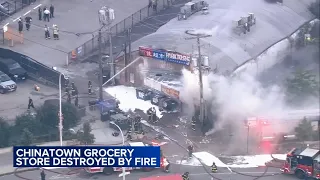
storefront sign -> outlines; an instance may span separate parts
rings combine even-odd
[[[176,90],[165,86],[163,84],[161,87],[161,91],[170,96],[175,98],[179,99],[179,91]]]
[[[169,52],[165,50],[154,50],[150,48],[140,47],[139,48],[139,52],[141,56],[151,57],[152,58],[159,60],[175,63],[189,66],[190,65],[191,57],[190,55],[187,55],[175,52]]]

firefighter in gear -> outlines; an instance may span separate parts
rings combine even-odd
[[[132,138],[132,124],[130,121],[129,124],[128,130],[126,135],[128,140],[131,140]]]
[[[68,94],[70,89],[69,88],[69,79],[65,77],[65,85],[64,83],[65,89],[65,93]]]
[[[182,176],[183,180],[189,180],[189,172],[185,172]]]
[[[80,106],[79,105],[79,101],[78,103],[79,99],[78,101],[78,95],[76,95],[75,99],[75,103],[74,101],[76,107]]]
[[[68,91],[67,93],[67,102],[70,103],[71,103],[71,95]]]
[[[152,107],[148,109],[147,112],[148,118],[148,122],[153,122],[151,121],[152,119]]]
[[[161,167],[163,168],[164,172],[169,173],[170,166],[170,162],[164,157],[162,157],[161,160]]]
[[[92,93],[92,82],[90,80],[88,83],[88,94],[91,95]]]
[[[71,87],[71,92],[72,96],[76,96],[78,93],[77,89],[74,83],[75,82],[72,82]]]
[[[156,111],[155,107],[152,107],[152,117],[153,123],[158,123],[158,118],[156,114]]]
[[[54,40],[59,40],[59,30],[57,25],[53,25],[53,34]]]
[[[136,116],[134,119],[134,129],[136,134],[140,134],[142,130],[141,119],[141,117],[140,116]]]
[[[188,153],[188,157],[191,158],[192,158],[192,154],[194,150],[194,148],[192,144],[191,144],[187,147]]]
[[[211,167],[211,169],[212,173],[218,172],[216,171],[218,170],[216,165],[214,161]]]
[[[191,126],[193,131],[197,130],[196,129],[196,118],[194,115],[192,118]]]

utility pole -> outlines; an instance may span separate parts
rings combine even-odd
[[[128,46],[128,51],[129,63],[131,60],[131,42],[132,44],[131,40],[132,42],[131,37],[131,28],[129,28],[128,31],[128,44],[129,48]]]
[[[186,31],[186,34],[194,36],[195,37],[186,38],[186,40],[197,39],[198,53],[197,63],[199,71],[198,73],[199,77],[200,94],[200,106],[199,104],[200,111],[200,115],[199,119],[201,123],[204,123],[205,107],[205,103],[203,95],[203,87],[202,70],[202,63],[201,48],[200,39],[203,38],[211,37],[211,35],[199,34],[195,34],[190,31]]]
[[[102,49],[102,35],[101,30],[100,28],[98,36],[99,50],[99,101],[103,101],[103,86],[102,88],[103,82],[103,63],[102,58],[103,60]]]
[[[108,25],[109,41],[109,50],[110,64],[111,68],[109,69],[111,69],[110,74],[111,72],[110,77],[114,76],[115,72],[115,65],[113,53],[112,35],[110,24]],[[115,79],[112,79],[112,85],[115,85]]]
[[[99,22],[101,26],[101,27],[99,30],[99,35],[98,39],[99,43],[99,101],[103,101],[103,61],[102,42],[102,29],[107,26],[108,28],[108,32],[110,44],[110,52],[109,56],[111,63],[111,75],[114,74],[114,66],[112,48],[113,48],[112,43],[112,36],[110,26],[112,22],[115,18],[114,11],[113,9],[106,6],[103,6],[98,12]]]

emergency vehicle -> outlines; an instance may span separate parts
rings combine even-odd
[[[143,178],[138,179],[140,180],[183,180],[182,176],[178,174],[176,174],[174,175],[158,176],[149,177]]]
[[[89,168],[85,168],[85,171],[89,173],[103,173],[106,175],[110,175],[115,172],[122,172],[122,167],[87,167]],[[163,145],[162,143],[158,144],[160,143],[153,142],[149,144],[146,144],[142,142],[130,142],[129,145],[134,147],[149,146],[159,146]],[[142,167],[144,168],[138,167],[125,167],[125,171],[129,171],[133,170],[138,169],[145,171],[151,171],[155,168],[148,168]],[[169,164],[166,158],[162,156],[161,158],[160,167],[161,169],[165,170],[166,168]]]
[[[281,170],[284,174],[292,174],[299,178],[300,179],[305,179],[306,177],[315,179],[319,180],[320,178],[320,150],[317,149],[307,148],[302,149],[294,148],[288,153],[287,152],[287,157],[285,162],[282,167]]]

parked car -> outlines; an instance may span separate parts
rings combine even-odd
[[[27,76],[27,71],[23,68],[20,65],[20,64],[15,61],[11,59],[0,59],[0,71],[1,71],[7,74],[12,80],[17,81],[22,80],[26,80]]]
[[[17,86],[15,82],[13,81],[12,80],[9,76],[1,71],[0,72],[0,94],[6,94],[4,93],[15,91],[17,88]]]

